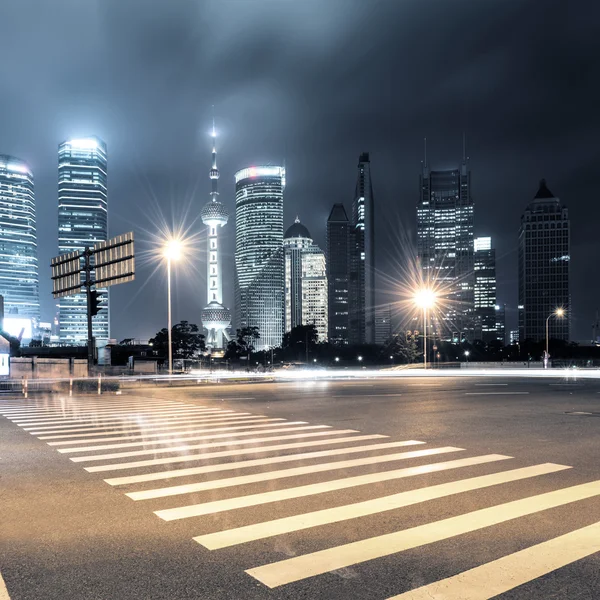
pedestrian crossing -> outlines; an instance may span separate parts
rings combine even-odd
[[[435,552],[435,543],[456,538],[458,546],[468,549],[468,535],[478,532],[493,541],[497,526],[600,497],[600,481],[577,482],[560,478],[561,473],[573,472],[571,466],[552,463],[518,464],[520,458],[496,453],[477,454],[458,446],[435,446],[421,439],[395,440],[386,435],[309,422],[303,414],[294,420],[211,405],[200,406],[175,400],[109,397],[99,400],[70,399],[5,403],[0,408],[1,415],[92,475],[100,472],[106,484],[164,522],[179,521],[186,524],[199,552],[220,552],[233,565],[234,549],[243,547],[241,571],[267,590],[309,582],[343,570],[393,557],[401,568],[404,552],[419,550]],[[380,595],[381,600],[482,600],[492,598],[600,551],[600,525],[598,521],[436,581],[434,574],[415,589],[396,589],[393,596]],[[458,514],[443,514],[408,528],[398,516],[403,509],[435,506],[436,499],[448,502],[487,490],[503,490],[509,487],[519,498],[499,501]],[[338,529],[348,541],[339,542],[337,535],[319,537],[322,548],[295,551],[287,558],[255,563],[265,555],[252,553],[258,543]],[[354,530],[352,525],[377,516],[386,516],[386,532]],[[531,495],[529,484],[539,480],[552,489]]]

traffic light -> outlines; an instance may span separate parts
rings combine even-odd
[[[90,293],[90,312],[91,316],[96,316],[101,308],[101,299],[98,291],[92,290]]]

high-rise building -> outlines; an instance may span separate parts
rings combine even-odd
[[[60,143],[58,151],[58,232],[59,254],[76,251],[80,251],[108,238],[107,195],[107,145],[97,137],[78,138]],[[78,294],[60,299],[59,309],[60,333],[60,343],[67,345],[84,345],[87,341],[86,294]],[[96,345],[100,345],[109,338],[109,314],[108,293],[107,289],[98,289],[101,309],[93,319],[93,334],[96,340]]]
[[[219,229],[228,222],[229,213],[218,199],[218,186],[219,172],[217,166],[216,131],[213,120],[212,136],[213,140],[212,157],[212,166],[209,174],[211,181],[211,198],[201,211],[202,222],[207,225],[207,304],[200,315],[204,327],[207,331],[206,346],[214,350],[221,350],[224,345],[224,338],[229,339],[227,329],[231,323],[231,313],[223,304],[222,278],[223,274],[219,236]]]
[[[4,299],[4,316],[8,319],[40,319],[39,292],[39,279],[36,232],[36,217],[33,175],[27,164],[23,161],[12,156],[0,155],[0,294]]]
[[[350,284],[349,341],[353,344],[375,344],[375,272],[374,249],[374,204],[369,153],[362,153],[359,158],[357,180],[352,208],[352,228],[350,238]]]
[[[547,186],[545,180],[541,180],[539,190],[522,215],[519,236],[519,335],[521,342],[530,339],[537,341],[545,339],[546,319],[560,307],[566,312],[564,317],[551,317],[549,321],[549,337],[568,341],[570,330],[570,302],[569,279],[570,253],[570,223],[567,209],[552,193]]]
[[[285,328],[286,332],[299,325],[315,325],[319,342],[328,341],[328,292],[325,253],[315,244],[307,228],[296,218],[295,223],[289,227],[285,233],[283,241],[285,261]]]
[[[334,344],[349,344],[349,323],[350,247],[350,223],[343,205],[339,203],[333,206],[327,222],[326,245],[328,292],[328,325],[329,341]]]
[[[431,170],[425,157],[420,178],[420,200],[417,210],[417,249],[424,283],[440,290],[441,300],[435,334],[442,339],[451,340],[473,339],[475,330],[474,305],[474,278],[473,274],[474,260],[473,203],[471,195],[471,177],[466,156],[463,151],[463,159],[459,168],[450,170]]]
[[[285,186],[285,168],[278,166],[258,166],[242,169],[235,174],[236,190],[236,245],[235,256],[236,278],[236,322],[238,327],[255,326],[259,329],[260,338],[254,347],[259,350],[281,346],[284,329],[284,267],[283,244],[283,194]]]
[[[495,304],[496,324],[496,339],[501,342],[505,347],[507,344],[507,340],[506,333],[507,335],[506,324],[506,304]]]
[[[477,329],[481,331],[481,339],[485,342],[489,342],[497,338],[496,315],[496,270],[495,251],[492,247],[491,237],[480,237],[474,239],[474,306],[477,319]]]
[[[388,306],[381,306],[376,308],[375,313],[375,343],[378,345],[385,345],[392,337],[391,306],[387,305]]]

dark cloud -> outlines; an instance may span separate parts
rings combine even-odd
[[[221,199],[234,211],[233,172],[250,163],[287,161],[286,222],[299,214],[319,243],[324,244],[325,219],[333,202],[351,202],[358,153],[371,151],[377,210],[379,269],[396,273],[394,263],[404,260],[398,240],[414,227],[423,135],[428,137],[430,163],[440,167],[455,166],[462,153],[462,131],[466,132],[473,179],[477,234],[494,236],[499,258],[499,300],[516,305],[516,245],[520,213],[536,191],[539,178],[545,175],[551,188],[569,207],[573,224],[572,279],[574,337],[587,338],[600,291],[594,260],[599,248],[595,237],[600,211],[595,184],[600,154],[596,138],[600,123],[597,86],[599,75],[597,27],[600,7],[593,3],[528,0],[369,0],[234,0],[151,2],[144,0],[10,0],[3,5],[0,32],[5,58],[0,64],[0,151],[27,158],[35,170],[44,317],[51,318],[52,304],[46,263],[56,251],[56,147],[63,138],[94,133],[105,139],[109,148],[109,197],[111,234],[135,228],[142,250],[147,250],[151,232],[161,225],[194,218],[208,198],[209,140],[206,136],[214,103],[220,132]],[[113,289],[113,335],[147,337],[164,323],[163,275],[159,272],[145,285],[154,268],[147,256],[138,270],[137,282]],[[204,296],[202,250],[194,249],[191,258],[196,270],[180,271],[175,317],[197,321]],[[228,265],[232,267],[233,221],[227,228]],[[201,237],[201,224],[196,220],[191,230]]]

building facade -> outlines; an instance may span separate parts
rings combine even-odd
[[[542,179],[537,193],[522,215],[519,235],[519,337],[522,342],[528,339],[540,341],[545,339],[546,319],[559,308],[564,309],[566,315],[562,318],[552,316],[549,321],[549,338],[568,341],[570,336],[570,296],[569,281],[570,259],[570,223],[567,208],[555,197]]]
[[[278,166],[259,166],[242,169],[235,174],[236,190],[236,245],[235,254],[236,284],[235,288],[236,322],[237,327],[256,326],[259,330],[260,338],[254,347],[258,350],[281,346],[284,329],[284,266],[283,243],[283,195],[285,187],[285,168]]]
[[[507,337],[506,322],[506,304],[495,304],[496,322],[496,339],[501,342],[504,346],[508,345]]]
[[[474,230],[473,225],[474,207],[471,195],[471,175],[465,155],[459,169],[445,170],[431,170],[425,159],[420,178],[420,200],[417,209],[417,249],[423,282],[439,291],[441,298],[434,332],[436,336],[449,341],[472,340],[475,334],[474,293]]]
[[[392,336],[391,305],[381,306],[376,308],[375,313],[375,343],[378,345],[384,345],[391,340]]]
[[[496,307],[496,267],[495,250],[492,246],[491,237],[480,237],[474,239],[474,306],[477,319],[477,333],[483,341],[487,343],[497,338]]]
[[[328,329],[329,341],[334,344],[348,345],[349,339],[349,297],[350,275],[350,223],[343,204],[339,203],[333,206],[327,222],[326,239],[326,247],[328,291]]]
[[[105,142],[96,137],[68,140],[59,145],[58,154],[58,232],[59,254],[81,250],[108,239],[107,192],[107,150]],[[60,343],[66,345],[86,345],[87,339],[86,294],[78,294],[60,299],[59,310],[60,334]],[[93,319],[93,334],[96,340],[96,345],[100,345],[109,338],[109,313],[108,290],[99,288],[100,311]]]
[[[33,319],[39,321],[40,316],[39,293],[39,272],[37,251],[36,218],[33,175],[26,162],[12,156],[0,155],[0,293],[4,301],[4,316],[7,322],[12,319],[18,328],[21,321]]]
[[[287,229],[283,240],[285,263],[285,328],[286,332],[299,325],[315,325],[319,342],[328,341],[328,288],[325,255],[321,249],[315,244],[308,230],[297,218],[294,224]]]
[[[231,324],[231,313],[223,304],[223,274],[219,233],[220,228],[227,224],[229,215],[228,211],[218,199],[218,186],[219,172],[217,166],[216,131],[213,121],[212,137],[213,141],[212,156],[212,166],[209,174],[211,181],[211,199],[203,208],[201,212],[202,221],[207,227],[207,249],[206,253],[207,277],[207,303],[201,314],[202,323],[207,332],[206,343],[207,347],[214,351],[222,350],[224,346],[224,340],[229,338],[228,329]]]
[[[357,180],[352,208],[352,226],[350,235],[349,340],[350,344],[375,344],[375,240],[374,203],[369,153],[364,153],[359,156]]]

